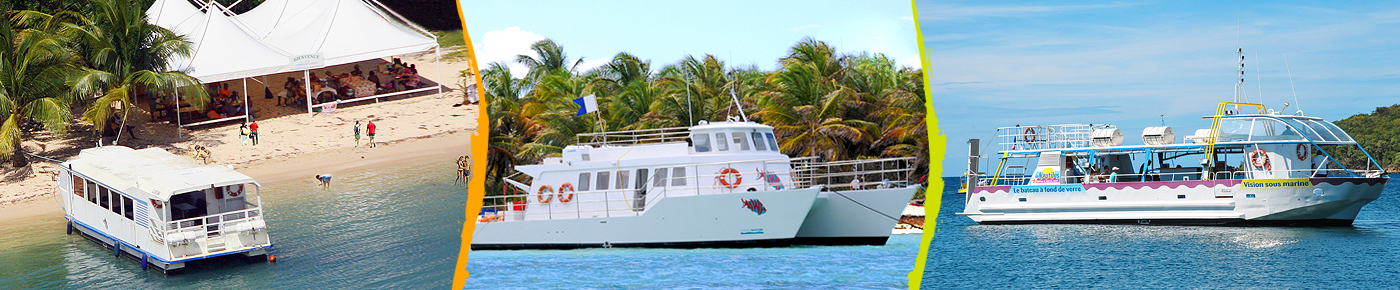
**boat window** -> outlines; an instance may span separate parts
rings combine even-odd
[[[751,132],[755,146],[755,150],[760,151],[765,151],[767,150],[762,133],[756,132]]]
[[[109,205],[110,198],[108,190],[104,187],[98,187],[99,196],[98,198],[98,202],[101,207],[105,209],[111,208],[110,203]]]
[[[716,145],[715,143],[717,151],[727,151],[728,149],[728,143],[724,141],[727,139],[724,137],[726,133],[715,133]]]
[[[77,196],[82,198],[86,198],[85,193],[86,191],[84,190],[85,180],[80,177],[76,175],[72,175],[72,185],[73,193]]]
[[[645,178],[648,176],[648,168],[641,168],[637,170],[636,189],[641,189],[645,186],[646,180]]]
[[[629,171],[623,170],[618,170],[617,173],[617,180],[616,189],[626,189],[628,184]]]
[[[110,192],[111,200],[111,205],[110,210],[114,213],[121,215],[121,200],[122,196],[116,192]],[[103,190],[106,190],[105,186]]]
[[[778,146],[775,140],[773,133],[769,132],[771,133],[765,133],[765,135],[772,151],[780,151]]]
[[[686,167],[675,167],[672,171],[673,176],[672,179],[672,186],[686,186],[686,179],[685,181],[686,174]]]
[[[655,172],[653,178],[653,187],[661,187],[665,186],[665,182],[667,177],[668,168],[658,168]]]
[[[98,204],[99,195],[96,184],[92,181],[88,180],[85,187],[88,193],[89,191],[88,200],[94,204]]]
[[[693,142],[696,152],[710,152],[710,143],[708,134],[700,133],[702,134],[694,134],[693,138]]]
[[[591,174],[588,172],[584,172],[579,174],[579,178],[576,191],[590,191],[589,183]]]
[[[607,190],[609,187],[610,171],[601,171],[597,173],[596,190]]]
[[[133,220],[133,200],[128,197],[122,196],[122,201],[123,215],[129,220]]]
[[[745,151],[750,150],[748,142],[746,135],[740,132],[734,132],[732,136],[733,136],[733,142],[738,144],[739,150]]]

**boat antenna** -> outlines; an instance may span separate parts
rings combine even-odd
[[[1245,58],[1242,52],[1242,48],[1237,48],[1237,53],[1239,56],[1238,77],[1238,81],[1235,90],[1235,102],[1238,103],[1241,101],[1241,97],[1244,97],[1247,102],[1248,98],[1245,94],[1243,85],[1245,70]],[[1235,110],[1238,111],[1238,104]]]
[[[686,118],[690,118],[690,122],[688,126],[692,126],[696,125],[696,115],[694,115],[694,109],[690,108],[690,73],[686,73],[684,77],[686,78]]]
[[[1301,105],[1297,98],[1296,92],[1296,88],[1294,85],[1293,80],[1291,76],[1291,68],[1287,58],[1286,53],[1284,53],[1286,68],[1289,76],[1290,86],[1293,95],[1295,99],[1294,104],[1298,106],[1297,112],[1301,115],[1302,114]]]
[[[742,107],[742,105],[737,97],[736,88],[739,84],[738,75],[739,75],[737,71],[733,71],[735,78],[730,82],[732,82],[731,89],[731,97],[738,111],[742,121],[747,122],[749,121]]]

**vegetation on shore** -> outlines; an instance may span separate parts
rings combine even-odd
[[[535,56],[519,55],[516,61],[530,69],[524,78],[514,78],[505,63],[490,63],[481,71],[491,128],[488,161],[488,194],[500,194],[507,189],[501,179],[513,173],[513,165],[538,163],[545,157],[558,156],[563,147],[575,143],[575,134],[591,132],[686,127],[702,120],[719,121],[746,113],[750,120],[774,127],[783,153],[793,156],[818,156],[825,160],[842,160],[891,157],[916,157],[916,171],[908,182],[924,182],[928,164],[922,72],[919,68],[902,67],[883,54],[841,54],[826,42],[808,38],[791,47],[775,72],[730,65],[712,55],[690,56],[655,69],[651,62],[622,51],[599,68],[581,72],[577,67],[583,60],[568,58],[562,47],[547,38],[532,45]],[[597,97],[600,116],[574,116],[580,107],[572,100],[591,94]],[[731,93],[740,100],[744,113],[732,102]]]
[[[1378,107],[1370,114],[1358,114],[1342,120],[1332,122],[1345,131],[1363,147],[1377,163],[1389,173],[1400,172],[1400,128],[1400,104],[1384,107]],[[1339,162],[1351,169],[1375,168],[1375,164],[1369,164],[1365,154],[1353,147],[1344,146],[1337,152],[1332,152]]]
[[[103,132],[110,116],[131,116],[135,98],[174,94],[174,90],[180,90],[182,97],[197,108],[203,107],[208,98],[200,81],[181,72],[168,70],[168,63],[173,57],[191,55],[190,42],[168,30],[151,24],[141,8],[150,5],[142,0],[91,0],[79,2],[41,2],[25,4],[24,8],[34,8],[43,10],[17,10],[8,2],[0,3],[6,21],[0,25],[0,39],[6,42],[0,50],[0,121],[0,158],[10,158],[14,167],[26,166],[27,161],[19,145],[40,129],[61,137],[73,120],[74,112],[81,112],[81,120],[96,127],[95,133]]]

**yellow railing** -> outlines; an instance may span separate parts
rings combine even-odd
[[[1213,118],[1209,136],[1207,139],[1207,148],[1205,152],[1207,156],[1208,163],[1204,165],[1207,171],[1213,171],[1215,160],[1215,156],[1214,152],[1216,142],[1219,135],[1219,130],[1221,117],[1225,115],[1227,106],[1235,104],[1237,112],[1241,106],[1251,106],[1257,108],[1259,114],[1265,114],[1265,108],[1263,104],[1228,102],[1221,102],[1218,106]],[[1211,179],[1211,174],[1206,174],[1205,177],[1207,180]]]

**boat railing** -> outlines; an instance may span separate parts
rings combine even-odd
[[[576,135],[576,144],[583,146],[619,145],[632,145],[653,143],[674,142],[680,142],[689,137],[689,127],[672,127],[667,128],[632,130],[603,132],[595,133],[582,133]]]
[[[1350,177],[1377,178],[1385,173],[1381,170],[1312,169],[1302,169],[1302,170],[1244,171],[1220,171],[1211,173],[1212,180],[1224,180],[1273,179],[1277,178]],[[1116,183],[1129,182],[1182,181],[1201,180],[1205,173],[1201,172],[1178,172],[1168,173],[1151,172],[1139,174],[1118,174]],[[1077,184],[1110,183],[1112,177],[1108,174],[1099,174],[1097,175],[1068,175],[1063,177],[1069,179],[1062,184]],[[999,178],[996,185],[1003,186],[1027,185],[1031,184],[1031,176],[1022,176],[1010,177],[1004,176]],[[979,186],[990,186],[989,179],[979,179]]]
[[[485,197],[479,222],[524,220],[527,206],[541,206],[547,210],[540,212],[531,212],[530,215],[540,214],[552,219],[571,219],[604,217],[637,216],[667,197],[733,193],[737,191],[776,191],[813,186],[808,182],[799,181],[799,176],[810,175],[811,167],[794,169],[792,164],[814,160],[814,158],[788,158],[690,164],[667,168],[684,167],[690,172],[699,172],[697,168],[717,165],[727,168],[735,168],[743,164],[761,164],[758,172],[741,174],[761,174],[765,177],[756,182],[762,186],[738,186],[731,188],[724,186],[721,180],[732,176],[723,172],[700,174],[690,174],[680,177],[669,176],[657,182],[652,175],[646,178],[641,188],[629,183],[632,188],[580,191],[568,192],[574,197],[568,202],[576,204],[563,209],[546,205],[560,202],[558,192],[513,194]],[[786,174],[791,180],[780,180]],[[615,185],[616,180],[610,180],[610,185]]]
[[[1113,125],[1101,124],[1067,124],[1063,125],[1050,125],[1003,127],[998,129],[995,137],[999,145],[1001,151],[1064,149],[1092,147],[1092,134],[1096,130],[1117,128]]]
[[[896,158],[865,159],[825,162],[815,162],[815,159],[806,159],[802,162],[794,163],[795,171],[801,173],[793,178],[806,186],[823,185],[829,190],[855,190],[873,187],[889,187],[897,183],[907,183],[915,169],[913,163],[916,158],[912,157],[894,157]]]
[[[256,219],[261,216],[261,208],[254,207],[248,209],[218,213],[199,217],[190,218],[167,222],[152,219],[151,235],[154,240],[164,243],[171,237],[176,237],[180,240],[170,239],[174,243],[184,244],[193,242],[197,238],[209,239],[222,237],[235,224]]]

